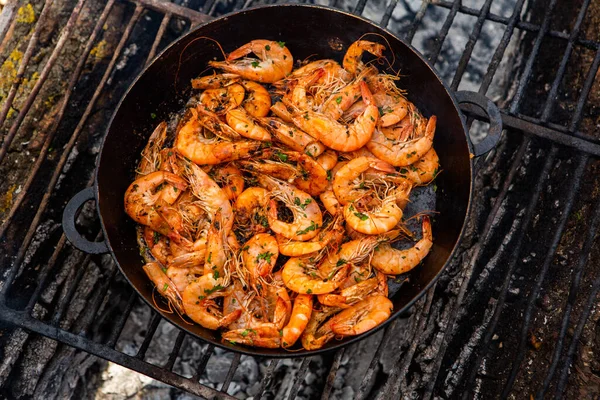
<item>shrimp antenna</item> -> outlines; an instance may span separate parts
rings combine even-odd
[[[218,47],[222,54],[224,59],[226,59],[226,54],[218,41],[214,39],[209,37],[202,36],[197,38],[196,38],[189,42],[182,50],[179,56],[179,57],[175,78],[175,87],[177,84],[178,78],[182,60],[183,55],[187,48],[195,42],[203,39],[211,41],[215,43]]]
[[[393,51],[391,51],[391,46],[390,43],[386,37],[378,33],[370,32],[372,33],[366,33],[361,36],[358,40],[362,40],[365,37],[370,35],[377,36],[381,38],[386,42],[387,46],[387,47],[390,51],[392,55],[392,62],[387,61],[387,57],[383,57],[388,63],[388,67],[393,71],[398,74],[399,74],[399,70],[397,73],[392,67],[395,62],[395,55]]]

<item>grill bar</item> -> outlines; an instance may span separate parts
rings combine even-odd
[[[583,116],[583,109],[586,101],[592,88],[597,72],[600,66],[600,47],[596,53],[595,57],[589,70],[583,87],[581,93],[580,97],[577,103],[575,113],[570,125],[569,126],[569,132],[573,132],[576,131]]]
[[[491,7],[492,0],[486,0],[479,13],[478,18],[473,28],[460,60],[452,82],[450,86],[452,90],[456,91],[458,88],[463,75],[466,70],[467,66],[472,54],[473,50],[481,32],[481,30]]]
[[[39,279],[36,288],[31,297],[25,309],[28,314],[30,314],[42,293],[42,291],[45,287],[47,278],[49,274],[54,268],[56,264],[58,258],[66,242],[66,237],[62,235],[56,247],[56,248],[48,262],[44,265],[40,271],[39,275]]]
[[[114,347],[124,327],[136,301],[138,297],[134,291],[131,291],[125,308],[122,313],[117,320],[105,344],[112,349]]]
[[[211,17],[195,10],[162,0],[132,0],[133,4],[137,4],[138,8],[146,8],[154,10],[164,14],[170,14],[179,18],[190,21],[194,25],[196,25],[210,21]]]
[[[562,397],[567,380],[570,367],[584,327],[589,317],[597,296],[600,289],[600,275],[598,275],[593,282],[591,293],[589,295],[586,303],[573,334],[563,366],[557,386],[555,398]],[[579,265],[586,265],[588,261],[591,249],[594,244],[600,220],[600,201],[595,204],[595,211],[593,220],[587,233],[586,240],[580,258]],[[578,278],[576,274],[572,284],[567,305],[568,308],[571,309],[575,301],[576,290],[578,285]],[[554,370],[549,370],[550,373],[554,374]],[[566,311],[564,318],[568,318]]]
[[[48,151],[55,136],[59,125],[63,118],[73,91],[81,75],[84,65],[97,37],[101,31],[110,12],[115,0],[109,0],[100,16],[83,52],[78,61],[78,63],[65,91],[59,110],[46,137],[42,148],[29,175],[27,180],[24,185],[21,192],[11,207],[7,217],[0,226],[0,239],[5,233],[12,221],[22,202],[26,197],[33,182],[39,171],[42,164],[46,158]]]
[[[49,202],[52,193],[60,176],[60,174],[77,139],[84,127],[87,120],[91,114],[96,102],[100,95],[128,39],[135,24],[139,18],[143,9],[139,6],[137,6],[127,26],[101,81],[71,137],[63,153],[50,181],[46,192],[39,207],[18,253],[12,267],[7,276],[6,283],[0,292],[0,298],[4,297],[7,289],[14,279],[28,247],[34,235]]]
[[[153,311],[151,319],[150,319],[146,330],[146,334],[142,343],[135,357],[139,359],[144,360],[147,351],[151,341],[156,331],[161,320],[161,318],[159,314]]]
[[[136,358],[94,342],[83,337],[46,324],[27,315],[7,308],[4,304],[0,303],[0,313],[2,313],[5,322],[48,337],[56,337],[62,342],[74,348],[98,355],[108,360],[139,372],[155,379],[160,380],[168,384],[179,387],[193,394],[209,398],[235,400],[235,397],[227,395],[171,372],[158,369],[152,365]]]
[[[86,255],[83,260],[82,267],[78,269],[73,279],[68,279],[65,283],[56,309],[51,320],[50,324],[54,326],[58,326],[63,315],[68,306],[70,300],[74,295],[76,290],[88,267],[91,260],[91,255]]]
[[[541,193],[549,174],[558,150],[557,146],[553,146],[548,154],[543,168],[534,190],[533,195],[527,207],[523,221],[515,239],[516,247],[512,249],[512,254],[509,261],[505,279],[500,290],[499,297],[494,308],[494,312],[486,333],[479,348],[475,352],[475,359],[468,378],[466,389],[463,399],[467,399],[471,392],[482,360],[491,340],[500,317],[501,312],[505,302],[512,277],[524,240],[524,236],[526,229],[530,224],[535,209],[539,201]]]
[[[333,384],[341,363],[342,358],[344,355],[345,349],[343,348],[336,352],[326,380],[325,386],[322,393],[321,399],[324,400],[328,399],[330,396],[333,388]]]
[[[428,59],[434,66],[436,63],[439,55],[444,42],[455,18],[459,9],[462,4],[462,0],[454,0],[453,4],[439,33],[436,39],[434,47]]]
[[[224,382],[220,390],[226,393],[228,390],[230,384],[236,371],[238,366],[239,366],[241,356],[239,353],[235,353],[233,357],[232,362],[227,374]]]
[[[279,359],[271,359],[268,365],[261,382],[258,392],[258,397],[260,400],[263,396],[267,387],[272,380],[274,375],[275,370],[279,363]]]
[[[388,348],[388,344],[390,340],[392,335],[389,333],[393,332],[398,320],[394,320],[387,328],[386,326],[383,337],[374,355],[362,381],[361,382],[358,393],[356,393],[355,399],[364,399],[369,395],[368,390],[374,379],[379,363],[383,350]]]
[[[518,21],[516,27],[519,29],[534,33],[541,31],[543,26],[539,26],[525,21]],[[584,39],[578,39],[576,43],[592,50],[597,50],[600,46],[600,42]],[[551,37],[560,39],[569,40],[569,33],[561,31],[550,30],[545,33]],[[490,21],[500,23],[506,25],[511,20],[496,14],[491,13],[487,16]],[[479,10],[469,7],[461,6],[458,11],[467,15],[478,16]],[[431,0],[432,4],[449,9],[453,6],[452,2],[445,0]]]
[[[536,394],[536,399],[542,399],[547,391],[553,378],[560,359],[561,350],[563,350],[563,344],[566,338],[572,310],[575,303],[581,280],[584,268],[588,261],[600,220],[600,212],[597,208],[586,235],[586,240],[582,249],[577,267],[574,273],[561,325],[560,334],[555,346],[551,364],[548,369],[542,386]],[[584,321],[588,320],[585,317]]]
[[[585,0],[584,4],[581,7],[573,29],[571,32],[570,37],[556,76],[550,91],[546,100],[545,105],[541,119],[542,121],[546,122],[549,118],[553,108],[554,100],[556,97],[560,84],[565,73],[566,67],[574,46],[575,39],[579,36],[580,28],[588,8],[590,4],[590,0]]]
[[[568,191],[568,197],[563,212],[557,225],[556,230],[540,271],[534,287],[529,297],[521,328],[520,342],[519,342],[510,376],[502,392],[501,398],[507,398],[512,388],[525,354],[528,335],[532,317],[534,313],[535,302],[541,291],[544,280],[552,262],[560,241],[574,203],[575,195],[580,189],[581,181],[588,159],[585,155],[579,158],[574,180],[573,181]],[[559,341],[563,338],[561,334]],[[557,348],[562,347],[557,345]]]
[[[289,394],[288,399],[293,400],[297,398],[297,394],[304,379],[308,371],[308,368],[312,358],[307,357],[303,359],[291,389]]]
[[[21,83],[34,50],[38,43],[40,32],[42,27],[47,19],[48,13],[54,1],[55,0],[46,0],[35,27],[25,52],[22,57],[16,77],[10,88],[9,93],[0,112],[0,126],[4,125],[8,112],[12,105],[18,89]],[[5,137],[4,141],[0,150],[0,163],[4,158],[13,139],[9,137]]]
[[[84,320],[87,320],[87,322],[83,324],[83,328],[79,332],[80,335],[86,336],[88,335],[91,324],[94,320],[106,298],[111,282],[114,278],[116,274],[117,270],[116,266],[111,262],[111,268],[102,284],[98,289],[96,295],[90,303],[89,301],[88,311],[85,315]]]
[[[197,382],[200,378],[200,377],[204,372],[206,368],[206,366],[212,354],[214,349],[214,345],[210,344],[209,344],[204,351],[204,352],[200,361],[198,367],[196,374],[191,379],[195,382]]]
[[[52,53],[42,71],[39,78],[30,93],[12,125],[8,133],[0,150],[0,164],[7,152],[18,130],[26,116],[43,85],[46,81],[66,42],[69,38],[76,25],[75,25],[81,11],[86,0],[79,0],[71,14],[71,15]],[[6,101],[5,107],[11,102]],[[2,117],[0,121],[4,120]]]
[[[147,66],[151,62],[154,57],[166,30],[167,27],[172,17],[172,14],[168,13],[163,16],[162,21],[150,51],[147,57],[146,64]]]
[[[412,337],[411,344],[404,357],[402,364],[393,371],[391,375],[387,380],[377,399],[392,400],[396,398],[398,393],[400,393],[400,386],[403,383],[411,363],[422,333],[424,331],[433,300],[436,284],[434,284],[428,292],[423,308],[419,314],[419,319],[416,324],[416,328]]]
[[[185,331],[179,330],[174,346],[165,365],[164,364],[163,368],[169,371],[172,371],[175,362],[180,351],[182,345],[186,335]]]
[[[549,5],[546,10],[542,24],[534,43],[532,50],[524,69],[523,76],[518,85],[517,90],[510,107],[510,112],[513,113],[517,111],[522,100],[525,88],[529,81],[533,69],[533,65],[537,57],[543,40],[549,28],[552,12],[556,4],[556,0],[551,0]]]

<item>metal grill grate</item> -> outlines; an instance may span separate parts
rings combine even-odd
[[[532,39],[510,101],[501,108],[504,125],[509,128],[504,149],[495,156],[504,167],[492,204],[476,230],[478,239],[467,247],[442,279],[415,308],[401,348],[402,354],[389,374],[381,374],[379,366],[382,355],[389,349],[396,323],[386,329],[361,383],[357,398],[391,399],[418,389],[423,398],[461,393],[468,398],[487,387],[490,393],[501,393],[504,399],[519,389],[514,386],[523,372],[539,307],[539,297],[550,288],[557,251],[565,239],[565,228],[574,220],[582,205],[588,204],[583,241],[574,264],[570,288],[564,291],[558,331],[535,398],[542,398],[550,392],[561,398],[567,388],[571,364],[600,288],[600,273],[588,264],[600,218],[600,197],[582,198],[581,191],[600,154],[600,143],[589,127],[580,128],[587,114],[586,105],[600,65],[600,40],[581,35],[591,0],[582,0],[574,25],[567,30],[553,28],[558,0],[551,0],[544,13],[525,21],[524,0],[517,0],[509,17],[491,13],[492,0],[486,0],[479,9],[464,6],[461,1],[433,0],[412,8],[406,1],[373,2],[380,11],[377,22],[411,43],[427,17],[433,12],[446,17],[426,55],[434,65],[443,59],[444,44],[458,17],[469,17],[473,23],[463,51],[447,82],[458,91],[485,24],[493,23],[503,25],[503,34],[479,82],[478,93],[487,94],[512,40],[517,35]],[[162,319],[154,312],[149,320],[144,340],[133,356],[116,346],[138,297],[120,280],[115,266],[108,257],[84,255],[69,246],[64,236],[51,228],[43,245],[36,239],[52,219],[56,220],[65,199],[92,182],[93,154],[78,161],[85,174],[69,172],[78,143],[96,143],[91,128],[102,98],[119,95],[113,80],[131,81],[138,70],[121,71],[119,64],[128,51],[132,33],[146,25],[146,15],[160,22],[146,48],[141,49],[146,63],[173,38],[165,38],[170,24],[177,23],[187,29],[221,13],[225,3],[207,0],[201,6],[202,13],[160,0],[107,1],[77,60],[76,67],[64,89],[58,110],[51,122],[21,190],[2,217],[0,236],[3,251],[0,260],[6,271],[0,291],[0,321],[8,327],[22,328],[119,364],[189,392],[209,398],[234,398],[227,393],[241,359],[235,354],[223,384],[217,389],[198,383],[215,348],[206,346],[193,376],[187,378],[173,371],[184,341],[193,339],[179,331],[169,357],[160,366],[148,362],[146,355]],[[0,166],[8,164],[11,147],[54,67],[58,69],[62,50],[72,34],[86,1],[78,0],[35,83],[16,112],[14,101],[39,43],[43,25],[50,16],[53,0],[46,0],[8,93],[1,104],[2,146],[0,150]],[[97,75],[94,93],[76,93],[81,80],[91,79],[85,71],[93,50],[97,49],[104,27],[116,4],[124,4],[128,19],[120,31],[120,38],[103,73]],[[540,111],[523,106],[533,96],[541,49],[549,41],[557,41],[562,52],[548,82],[550,86]],[[554,118],[569,71],[570,61],[576,51],[594,52],[591,63],[576,88],[577,95],[568,118]],[[92,270],[102,277],[89,291],[82,319],[68,318],[68,309]],[[320,388],[322,398],[329,398],[346,349],[334,353],[324,387]],[[369,11],[369,1],[347,2],[332,0],[328,4],[362,14]],[[11,3],[4,10],[5,19],[0,18],[0,32],[6,34],[17,19],[17,7]],[[288,394],[291,400],[298,393],[311,360],[304,359]],[[262,377],[259,397],[273,384],[277,360],[271,360]],[[496,346],[498,335],[505,335],[515,350],[505,363]],[[515,301],[510,295],[519,284],[518,275],[528,277],[533,282],[529,291]],[[57,295],[46,300],[50,278],[66,271]],[[412,367],[423,357],[418,347],[435,350],[426,364],[428,369],[415,373]],[[465,105],[470,124],[484,116],[480,110]],[[562,191],[548,192],[547,183],[557,179],[565,182]],[[110,325],[109,335],[95,334],[97,321]],[[258,4],[250,0],[235,0],[234,10]],[[513,314],[512,334],[498,325]],[[534,263],[525,264],[523,254],[542,252]],[[394,12],[402,6],[410,18],[399,21]],[[586,298],[578,296],[583,284],[590,285]],[[458,358],[464,360],[462,370],[452,368]],[[116,318],[103,322],[108,307]],[[479,187],[486,172],[480,161]],[[106,305],[112,296],[119,303],[112,308]],[[552,224],[540,222],[540,218],[556,218]],[[469,300],[479,294],[479,303]],[[36,279],[27,278],[32,270]],[[530,268],[532,276],[522,270]]]

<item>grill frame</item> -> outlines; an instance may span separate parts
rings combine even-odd
[[[499,230],[494,226],[528,146],[540,138],[553,144],[549,154],[520,224],[516,225],[524,233],[529,225],[540,198],[542,187],[561,144],[580,151],[573,187],[578,188],[586,167],[592,157],[600,155],[600,140],[578,130],[583,117],[583,111],[600,64],[600,42],[579,38],[578,28],[567,34],[550,29],[550,21],[556,1],[552,2],[541,25],[520,21],[520,15],[524,0],[519,0],[511,17],[507,18],[489,13],[490,0],[480,10],[464,7],[460,0],[450,1],[434,0],[430,6],[450,9],[446,21],[438,37],[439,44],[430,56],[433,61],[437,60],[448,32],[458,14],[473,15],[483,20],[501,23],[506,26],[505,34],[499,43],[479,90],[482,95],[486,93],[515,29],[537,34],[534,46],[517,89],[517,94],[508,110],[500,110],[504,126],[525,133],[524,137],[484,226],[478,242],[474,246],[462,276],[460,290],[443,335],[441,349],[435,357],[433,377],[437,376],[470,281],[470,275],[480,261],[488,239]],[[144,361],[145,352],[158,325],[156,313],[150,321],[147,339],[136,356],[129,356],[113,348],[135,302],[135,293],[130,295],[125,311],[105,344],[99,344],[85,337],[88,327],[75,334],[58,327],[70,297],[68,293],[49,323],[32,316],[49,274],[56,265],[66,242],[62,235],[48,263],[41,269],[38,287],[23,311],[15,310],[6,304],[7,283],[3,285],[0,294],[0,321],[58,340],[62,343],[112,361],[192,393],[206,397],[233,398],[225,393],[200,384],[198,380],[212,352],[212,347],[207,348],[200,370],[194,377],[188,379]],[[535,118],[519,113],[523,94],[531,78],[533,64],[539,54],[542,41],[548,37],[568,41],[569,47],[582,46],[596,52],[576,104],[576,112],[567,126],[547,122],[555,100],[548,96],[542,118]],[[176,17],[187,18],[191,23],[204,21],[202,14],[171,4],[166,9],[160,0],[135,0],[136,8],[103,78],[70,140],[49,185],[48,195],[43,197],[39,209],[30,226],[23,244],[13,261],[5,282],[13,282],[18,273],[63,167],[94,106],[135,25],[146,8],[159,11],[165,15],[147,60],[153,58],[169,20]],[[556,372],[556,365],[536,397],[543,396],[553,375],[559,373],[558,393],[564,393],[570,363],[600,287],[600,276],[593,283],[593,287],[578,321],[561,370]],[[419,341],[414,339],[401,364],[386,381],[380,398],[392,398],[402,386]],[[55,121],[38,158],[42,160],[47,153],[89,52],[95,40],[94,35],[90,40],[69,85],[69,95],[65,96],[59,117]],[[573,281],[570,293],[575,293],[580,283],[578,278],[587,261],[598,226],[599,211],[595,212],[593,221],[586,231],[586,241],[578,263],[578,273]],[[416,339],[423,333],[434,297],[435,287],[429,292],[425,301],[417,305],[414,315],[418,320],[412,336]],[[512,278],[509,272],[501,286],[500,301],[496,304],[491,328],[487,329],[482,349],[487,349],[502,310]],[[331,394],[334,379],[344,352],[343,348],[335,354],[323,393],[325,399]],[[553,238],[560,240],[564,232],[564,222],[569,215],[579,191],[573,190],[573,195],[563,208],[563,217]],[[407,41],[412,41],[429,5],[424,1],[406,35]],[[374,358],[362,383],[358,398],[365,398],[378,361]],[[88,308],[97,312],[116,272],[114,268],[105,285]],[[555,239],[545,255],[545,260],[539,280],[541,286],[558,243]],[[17,199],[7,218],[0,227],[0,237],[2,239],[22,203]],[[166,366],[172,367],[185,335],[180,332]],[[555,92],[562,81],[567,63],[563,63],[551,87]],[[239,361],[235,357],[222,389],[227,390]],[[14,129],[15,134],[37,95],[33,91],[27,106],[21,109],[23,116]],[[387,25],[397,3],[391,0],[382,19]],[[483,114],[472,107],[465,105],[464,109],[473,119],[483,119]],[[21,201],[42,164],[36,163],[21,197]],[[431,379],[424,394],[425,399],[433,396],[437,379]],[[209,1],[204,4],[204,11],[215,12],[217,2]],[[82,267],[71,288],[71,296],[77,286],[86,267]],[[468,379],[470,388],[477,377],[478,368],[474,366]],[[514,251],[509,270],[514,271],[520,251]],[[465,71],[470,57],[460,60],[457,71]],[[361,14],[368,1],[360,0],[354,11]],[[83,265],[87,266],[95,256],[80,255]],[[475,363],[479,365],[488,352],[478,351]],[[380,355],[389,336],[385,335],[375,355]],[[558,338],[559,343],[565,343],[567,329],[562,329]],[[504,396],[511,391],[514,379],[505,384]],[[302,379],[299,375],[292,389],[292,394],[300,387]],[[106,18],[115,1],[109,0],[105,9]],[[568,326],[571,311],[565,311],[563,321]],[[33,35],[28,48],[34,49],[38,39]],[[524,320],[521,331],[527,331],[530,321]],[[100,30],[103,13],[94,31],[97,35]],[[262,382],[263,391],[267,388],[269,373]],[[519,354],[520,359],[513,368],[518,372],[523,357]],[[580,21],[585,18],[587,6],[583,6]],[[22,65],[24,70],[29,60],[26,53]],[[269,369],[272,373],[278,362],[272,361]],[[528,304],[533,305],[536,296],[531,295]],[[10,139],[3,142],[3,148],[10,146]],[[310,361],[302,362],[305,373]],[[51,6],[52,0],[47,0],[44,10]],[[570,58],[566,51],[562,59]],[[238,1],[237,6],[247,6]],[[479,34],[474,34],[475,44]],[[40,78],[39,87],[45,82]]]

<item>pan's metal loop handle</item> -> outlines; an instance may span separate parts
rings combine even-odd
[[[472,104],[481,108],[488,115],[490,127],[487,135],[483,140],[476,144],[471,143],[475,157],[478,157],[487,153],[495,147],[501,138],[502,126],[502,121],[500,112],[496,105],[491,100],[485,96],[476,92],[468,91],[459,91],[455,94],[459,103],[465,103]]]
[[[75,226],[75,221],[77,213],[84,203],[95,198],[93,187],[88,187],[75,195],[67,204],[63,212],[62,223],[64,233],[70,243],[80,250],[90,254],[101,254],[109,252],[106,241],[96,242],[89,241],[78,232]]]

